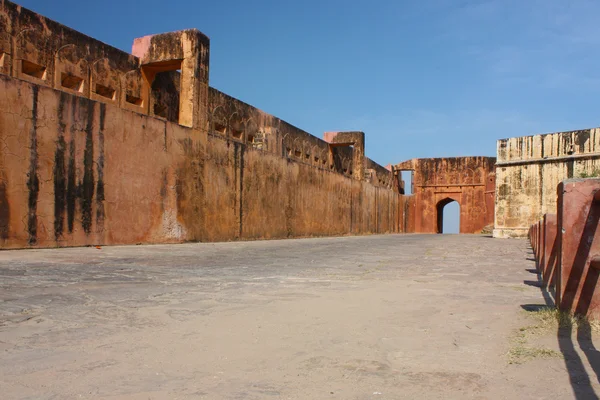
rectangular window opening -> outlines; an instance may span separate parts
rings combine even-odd
[[[26,60],[22,60],[21,67],[21,72],[24,74],[40,79],[45,80],[47,75],[46,71],[46,67],[30,62]]]
[[[306,153],[308,154],[305,154],[305,159],[308,160],[310,159],[310,154]]]
[[[288,156],[291,156],[292,154],[292,149],[288,147],[287,146],[286,151]]]
[[[247,140],[248,143],[253,143],[255,142],[255,138],[254,135],[248,135]]]
[[[116,98],[115,96],[116,92],[115,90],[109,87],[100,84],[96,84],[95,87],[95,93],[103,97],[113,100],[117,99]]]
[[[134,96],[130,94],[126,94],[126,99],[125,97],[126,102],[140,107],[143,105],[143,101],[141,98]]]
[[[301,157],[301,151],[297,150],[295,150],[294,155],[299,158]]]
[[[314,158],[314,162],[317,163],[319,163],[320,159],[319,161],[319,157],[315,156]]]
[[[61,85],[66,88],[79,92],[83,92],[83,79],[77,76],[63,72],[61,75]]]
[[[224,135],[226,131],[226,126],[217,122],[215,122],[214,125],[214,131]]]
[[[241,139],[243,134],[243,131],[233,129],[232,132],[232,136],[237,139]]]

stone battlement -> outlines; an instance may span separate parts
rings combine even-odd
[[[185,126],[246,144],[254,148],[279,154],[291,159],[359,179],[368,178],[372,184],[393,188],[393,179],[389,171],[360,154],[361,162],[356,163],[353,148],[333,148],[325,141],[208,86],[209,72],[210,39],[195,29],[152,35],[134,39],[131,54],[126,53],[8,1],[4,1],[0,8],[0,73],[65,92]],[[364,168],[371,170],[365,174]]]
[[[328,135],[325,141],[209,86],[210,40],[196,29],[146,36],[134,40],[130,55],[10,2],[3,0],[0,4],[0,248],[234,240],[395,232],[401,231],[404,209],[403,200],[392,172],[364,156],[364,133],[351,132],[362,137],[360,142],[338,143]]]

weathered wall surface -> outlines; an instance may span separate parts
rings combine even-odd
[[[149,243],[191,240],[198,238],[197,220],[189,220],[183,228],[180,217],[201,198],[192,188],[176,182],[192,171],[189,159],[201,143],[189,129],[111,106],[0,75],[0,138],[3,146],[0,153],[0,179],[3,190],[2,247],[87,245],[92,244]]]
[[[441,233],[442,227],[443,207],[450,202],[457,201],[460,206],[460,233],[479,233],[487,226],[493,224],[494,212],[494,196],[495,176],[494,172],[495,158],[487,157],[459,157],[453,158],[414,159],[393,166],[395,173],[405,170],[413,171],[413,198],[409,204],[413,206],[409,214],[408,232],[427,233]]]
[[[206,241],[393,232],[400,232],[404,206],[401,195],[388,189],[254,148],[246,144],[198,132],[164,120],[154,118],[0,75],[0,136],[2,147],[0,154],[0,242],[2,247],[51,246],[180,242],[194,240]]]
[[[357,158],[351,147],[336,147],[289,124],[207,86],[208,76],[208,38],[193,30],[140,38],[133,46],[140,58],[129,55],[8,2],[0,7],[0,139],[0,248],[37,247],[231,240],[393,232],[403,231],[404,199],[394,187],[392,172],[365,158],[365,171],[353,171]]]
[[[211,135],[234,142],[247,144],[251,148],[278,155],[321,170],[334,172],[368,182],[376,186],[395,190],[393,175],[391,170],[385,168],[366,157],[361,153],[357,154],[364,160],[361,164],[356,161],[357,155],[353,147],[342,147],[319,138],[288,123],[221,92],[213,88],[209,88],[208,116],[209,120],[209,131]],[[352,170],[357,165],[361,165],[364,170],[362,174]]]
[[[496,211],[494,237],[526,237],[530,225],[537,221],[546,213],[556,213],[557,186],[562,180],[580,177],[600,171],[600,128],[505,139],[497,141]]]

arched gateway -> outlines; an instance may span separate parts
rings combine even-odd
[[[407,197],[407,206],[411,211],[406,224],[406,232],[423,233],[443,233],[443,208],[455,200],[460,206],[460,233],[479,233],[494,223],[495,163],[495,157],[457,157],[455,158],[442,158],[414,159],[403,162],[392,167],[395,175],[401,180],[401,171],[412,171],[413,175],[411,195]],[[399,185],[403,187],[403,181]]]
[[[447,233],[447,230],[445,230],[444,222],[447,216],[444,212],[447,206],[451,205],[451,203],[457,203],[458,207],[459,215],[460,215],[460,202],[450,197],[448,197],[443,199],[438,202],[436,207],[437,217],[437,233]],[[460,216],[459,216],[457,222],[461,223],[460,222]],[[460,233],[460,224],[458,230]]]

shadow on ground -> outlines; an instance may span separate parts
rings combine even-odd
[[[582,400],[599,399],[592,385],[592,379],[600,383],[600,353],[596,348],[592,339],[592,330],[589,322],[585,321],[578,324],[574,324],[566,318],[558,324],[557,335],[558,344],[563,357],[570,381],[573,392],[577,400]],[[546,304],[524,304],[520,306],[527,312],[536,312],[549,307],[555,308],[555,300],[543,283],[541,275],[538,272],[538,281],[524,281],[524,284],[540,288]],[[593,370],[593,377],[588,373],[576,347],[584,354]],[[527,272],[535,272],[528,268]]]

